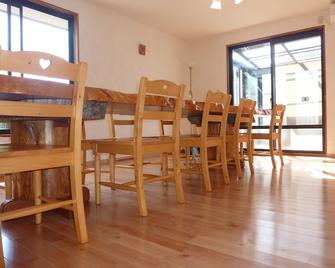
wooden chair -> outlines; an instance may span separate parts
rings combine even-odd
[[[82,180],[85,185],[85,179],[87,174],[94,173],[96,168],[87,166],[86,152],[91,150],[94,154],[95,142],[103,139],[86,139],[86,134],[84,122],[83,121],[82,130],[83,135],[82,138]],[[106,113],[106,119],[110,137],[109,139],[116,138],[116,131],[115,126],[134,126],[134,120],[114,119],[112,113]],[[115,180],[115,167],[128,168],[133,168],[133,165],[116,165],[117,161],[125,160],[123,159],[116,159],[115,154],[109,154],[109,170],[103,169],[102,168],[101,173],[110,173],[110,180],[113,181]]]
[[[55,56],[49,54],[36,52],[12,52],[0,50],[0,70],[30,74],[57,78],[66,79],[74,82],[72,94],[72,104],[67,105],[1,100],[0,103],[0,116],[7,117],[24,117],[41,119],[48,118],[64,118],[70,121],[69,132],[69,146],[36,145],[0,145],[0,174],[8,174],[29,171],[33,171],[34,175],[35,206],[30,207],[7,212],[0,214],[0,222],[31,215],[36,215],[36,224],[41,223],[41,213],[58,208],[64,208],[73,211],[77,238],[80,243],[88,242],[83,202],[81,178],[80,173],[81,153],[80,149],[81,131],[81,123],[87,66],[85,63],[73,64]],[[42,182],[41,169],[64,167],[68,166],[70,171],[71,191],[71,199],[61,201],[48,199],[43,197],[41,189]],[[43,98],[47,94],[38,93]]]
[[[177,198],[179,203],[184,203],[184,198],[179,163],[179,134],[181,111],[184,89],[184,85],[178,86],[171,82],[162,80],[150,81],[146,78],[142,78],[140,84],[135,113],[134,137],[130,138],[118,138],[96,141],[95,146],[95,173],[96,195],[96,204],[101,204],[101,185],[110,187],[114,189],[118,189],[137,192],[137,198],[140,216],[144,216],[148,215],[144,189],[144,184],[158,181],[173,180],[176,184]],[[134,157],[135,179],[128,182],[121,183],[117,183],[113,181],[101,181],[100,154],[103,153],[130,155]],[[143,173],[143,156],[151,154],[161,154],[164,153],[173,153],[173,174],[169,174],[167,169],[163,171],[161,176]],[[162,120],[173,121],[173,125],[172,136],[142,137],[143,123],[146,120]],[[175,98],[175,104],[172,110],[154,111],[145,109],[145,98],[154,95]]]
[[[266,155],[270,155],[273,167],[276,168],[275,154],[280,157],[281,165],[284,165],[282,147],[282,131],[283,121],[286,105],[276,104],[273,109],[268,133],[252,133],[252,147],[253,155],[259,155],[261,156]],[[254,140],[268,140],[269,144],[269,154],[265,154],[265,152],[259,152],[255,153],[254,148]],[[277,143],[277,150],[275,150]]]
[[[0,189],[3,189],[5,193],[5,199],[7,200],[12,199],[13,195],[12,179],[10,175],[5,175],[1,174],[0,177]],[[4,142],[0,142],[0,145],[9,144],[10,144],[10,135],[6,134],[7,135],[0,135],[0,139],[3,138],[4,138],[5,141]]]
[[[182,135],[180,139],[180,145],[185,148],[196,147],[200,147],[200,156],[201,164],[197,165],[189,166],[189,163],[186,164],[186,169],[182,169],[182,172],[189,173],[198,173],[202,174],[206,191],[210,191],[212,190],[209,173],[209,168],[216,168],[220,166],[222,167],[223,174],[225,183],[229,184],[229,177],[227,165],[226,148],[226,134],[227,120],[230,104],[231,96],[224,93],[214,93],[210,91],[207,94],[206,100],[203,111],[201,127],[201,135]],[[211,147],[217,147],[220,152],[220,161],[211,161],[209,163],[207,150]],[[220,123],[220,129],[217,136],[210,136],[208,133],[208,126],[209,122]],[[223,109],[221,114],[211,114],[210,109],[211,105],[222,105]]]
[[[12,184],[12,180],[10,175],[0,175],[0,189],[4,189],[5,193],[5,199],[7,200],[12,199],[13,195],[12,193],[13,189]]]
[[[161,120],[160,123],[160,134],[161,136],[165,136],[167,132],[168,131],[165,130],[168,126],[170,130],[173,126],[173,122],[171,121],[167,121]],[[149,164],[156,164],[161,165],[162,170],[168,169],[168,162],[170,158],[170,156],[166,157],[165,153],[164,155],[163,153],[161,156],[160,162],[152,162]],[[187,168],[189,167],[190,159],[190,148],[180,148],[182,149],[181,151],[185,150],[184,151],[183,153],[180,153],[180,158],[181,160],[185,159],[186,166]]]
[[[229,161],[233,161],[235,163],[237,175],[238,177],[242,177],[241,162],[243,163],[244,160],[248,159],[250,170],[252,174],[254,172],[253,165],[252,142],[252,126],[255,109],[256,102],[254,100],[246,99],[240,99],[240,103],[236,113],[234,126],[231,133],[227,134],[226,140],[228,144],[227,145],[232,154],[232,158],[229,158]],[[246,142],[247,146],[247,158],[244,154],[243,146]]]

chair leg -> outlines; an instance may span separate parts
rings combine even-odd
[[[186,163],[186,169],[189,169],[190,167],[190,148],[189,147],[185,147],[186,156],[186,160],[185,165]]]
[[[34,202],[35,206],[43,204],[40,198],[42,194],[42,172],[41,170],[37,170],[33,172],[33,180],[34,198]],[[35,215],[35,223],[37,224],[41,224],[42,222],[42,213],[38,213],[36,214]]]
[[[210,192],[211,191],[212,191],[211,183],[209,174],[208,161],[208,157],[207,148],[204,146],[202,146],[200,150],[201,166],[203,177],[204,182],[206,191]]]
[[[279,137],[278,142],[278,153],[280,157],[281,165],[284,165],[284,162],[282,148],[282,144],[281,137]]]
[[[12,180],[11,175],[6,175],[4,176],[5,188],[5,198],[8,199],[12,199],[13,197],[13,193]]]
[[[83,200],[83,196],[82,181],[78,178],[80,178],[80,165],[78,166],[71,165],[70,168],[70,174],[71,190],[72,200],[74,201],[73,206],[74,219],[78,242],[82,244],[88,242],[87,226],[86,225],[85,213]]]
[[[244,163],[245,165],[244,160],[244,152],[243,143],[244,142],[240,143],[240,149],[239,147],[240,157],[240,162],[242,167],[244,168]]]
[[[250,142],[251,146],[251,152],[254,158],[255,149],[254,148],[254,139],[251,139],[251,144]]]
[[[115,154],[110,154],[109,157],[109,165],[110,177],[110,181],[111,183],[115,183],[115,171],[116,159]],[[116,190],[112,187],[111,188],[112,190]]]
[[[220,155],[222,168],[224,179],[225,184],[229,184],[230,182],[229,174],[228,169],[227,158],[225,142],[224,144],[220,149]]]
[[[249,166],[251,174],[255,173],[254,172],[253,159],[253,142],[251,138],[248,142],[247,147],[248,145],[247,151],[248,149],[248,158]]]
[[[221,153],[221,148],[222,147],[218,146],[216,148],[216,154],[215,159],[218,163],[220,161]]]
[[[142,156],[139,156],[135,154],[134,157],[135,175],[136,185],[137,195],[137,199],[139,211],[139,215],[144,217],[148,215],[148,213],[145,195],[144,188],[143,168],[143,161]]]
[[[272,139],[269,139],[269,147],[271,159],[273,167],[274,168],[276,168],[276,163],[274,153],[274,144]]]
[[[4,255],[3,251],[2,236],[1,227],[2,229],[1,223],[0,221],[0,267],[5,267]]]
[[[82,150],[82,184],[85,185],[86,176],[87,162],[86,154],[86,150]]]
[[[99,153],[95,153],[95,195],[96,205],[100,205],[101,203],[101,190],[100,186],[101,176],[101,162],[100,155]]]
[[[180,161],[179,148],[177,147],[172,154],[173,160],[173,169],[176,187],[176,191],[177,199],[178,203],[185,203],[185,200],[183,188],[181,176],[180,165]]]
[[[239,152],[240,144],[238,143],[234,146],[235,148],[234,159],[236,167],[237,176],[241,178],[242,176],[241,166],[240,157],[240,150]]]
[[[161,168],[162,176],[164,176],[168,175],[168,154],[164,153],[162,153],[161,156]],[[168,181],[167,180],[163,180],[162,182],[163,186],[167,186],[168,185]]]

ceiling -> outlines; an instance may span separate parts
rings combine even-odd
[[[266,22],[309,13],[326,9],[330,5],[330,0],[245,0],[239,5],[235,5],[233,0],[222,0],[222,10],[213,10],[209,8],[211,0],[92,0],[108,5],[119,12],[136,20],[152,26],[165,32],[173,34],[183,39],[188,40],[200,39],[202,37],[230,31]]]

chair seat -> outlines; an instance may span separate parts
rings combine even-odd
[[[201,146],[201,140],[200,135],[181,135],[180,140],[180,146],[185,147]],[[220,136],[208,136],[206,140],[206,146],[209,147],[219,146],[220,145],[222,141]]]
[[[133,138],[114,138],[112,139],[107,139],[95,140],[96,147],[97,153],[116,153],[122,154],[133,155],[134,151],[135,142]],[[173,152],[175,143],[175,140],[171,137],[163,136],[158,137],[142,137],[142,153],[145,154],[165,152]]]
[[[94,144],[100,141],[108,141],[113,139],[115,138],[108,138],[104,139],[83,139],[81,142],[81,149],[84,150],[93,150],[94,146]]]

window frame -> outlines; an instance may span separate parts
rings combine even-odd
[[[233,85],[234,81],[233,76],[232,51],[239,48],[243,47],[256,45],[264,43],[270,43],[271,53],[271,99],[272,109],[276,103],[275,68],[275,59],[274,46],[279,43],[297,40],[319,35],[321,39],[321,56],[322,94],[322,125],[284,125],[282,129],[322,129],[322,151],[316,151],[284,150],[286,152],[305,154],[303,153],[312,154],[326,154],[327,150],[327,128],[326,97],[326,80],[325,47],[325,33],[324,26],[319,26],[306,29],[262,38],[255,40],[248,41],[227,45],[227,83],[229,90],[229,92],[232,96],[232,103],[234,103],[234,99]],[[254,126],[253,129],[267,129],[269,126]]]
[[[79,51],[78,24],[78,14],[74,12],[67,10],[39,0],[0,0],[0,3],[6,4],[8,8],[7,11],[10,15],[11,11],[11,6],[13,6],[20,9],[20,36],[21,34],[20,43],[20,50],[23,51],[23,27],[22,23],[23,15],[23,7],[29,8],[54,16],[64,19],[68,21],[69,35],[69,62],[76,63],[79,61]],[[9,15],[8,18],[8,49],[11,50],[11,20]],[[10,134],[10,128],[6,129],[0,129],[0,135],[5,135]]]
[[[36,0],[0,0],[0,4],[1,3],[7,4],[9,9],[8,12],[10,11],[10,6],[14,6],[20,9],[21,31],[21,50],[23,50],[23,41],[22,34],[23,36],[22,25],[22,11],[23,7],[29,8],[54,16],[67,20],[69,24],[69,61],[74,63],[79,61],[79,56],[78,33],[78,14],[74,12],[58,7],[42,1]],[[9,37],[11,33],[10,29],[11,25],[10,19],[8,19],[8,31]],[[11,51],[11,39],[12,38],[8,38],[8,47]]]

